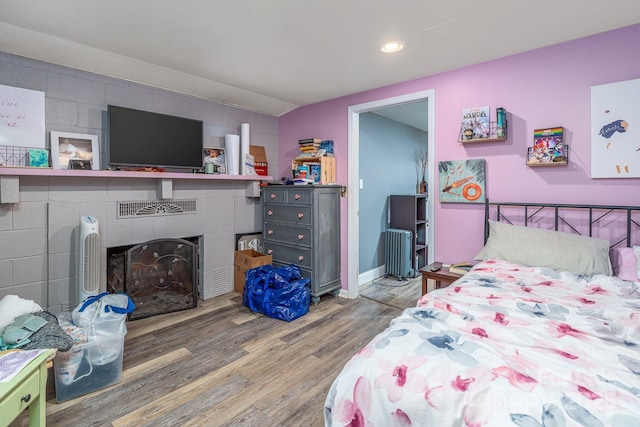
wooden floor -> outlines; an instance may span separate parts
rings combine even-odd
[[[343,365],[364,345],[388,326],[391,319],[401,313],[401,309],[366,298],[346,299],[325,294],[317,306],[312,306],[308,314],[289,323],[254,314],[241,304],[241,296],[233,292],[202,302],[194,309],[128,322],[121,383],[60,404],[56,403],[53,391],[49,392],[47,407],[48,426],[298,426],[323,426],[323,402],[331,384]],[[26,412],[12,426],[27,425]]]
[[[361,296],[393,307],[402,309],[416,306],[416,303],[422,294],[422,289],[421,276],[411,280],[409,284],[402,286],[386,286],[379,283],[393,283],[393,280],[383,281],[376,283],[375,280],[359,287],[359,292]]]

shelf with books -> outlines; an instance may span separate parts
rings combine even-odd
[[[484,107],[478,107],[463,109],[462,114],[462,120],[458,142],[463,144],[485,142],[501,142],[507,140],[507,123],[506,110],[500,107],[496,109],[496,121],[490,121],[490,108],[486,106]]]
[[[534,142],[532,147],[528,147],[526,164],[531,167],[546,166],[564,166],[568,164],[569,146],[564,143],[563,127],[553,127],[555,128],[541,129],[534,130]]]
[[[561,166],[567,166],[568,162],[569,146],[565,144],[564,149],[564,154],[555,156],[549,160],[539,160],[533,152],[533,147],[528,147],[527,158],[526,166],[533,167]]]
[[[320,157],[297,157],[292,160],[292,168],[293,178],[313,178],[316,183],[324,185],[329,184],[336,183],[336,158],[334,157],[325,155]],[[301,170],[305,176],[300,176]]]

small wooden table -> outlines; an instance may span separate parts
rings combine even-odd
[[[423,295],[427,293],[427,280],[430,279],[435,281],[435,289],[439,289],[447,286],[456,280],[463,276],[462,275],[455,273],[450,272],[448,267],[442,267],[441,269],[434,271],[428,271],[423,268],[419,270],[422,276],[422,293]]]
[[[5,383],[0,383],[0,426],[6,426],[28,408],[29,412],[29,427],[38,427],[46,425],[46,404],[47,360],[53,351],[46,350],[27,365],[11,380]]]

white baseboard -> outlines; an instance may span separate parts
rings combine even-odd
[[[368,283],[379,277],[383,276],[385,273],[385,264],[376,268],[370,270],[363,273],[359,274],[358,279],[358,286],[362,286],[363,284]]]
[[[341,289],[338,296],[347,299],[349,299],[349,293],[347,289]]]

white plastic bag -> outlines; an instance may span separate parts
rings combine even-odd
[[[123,293],[111,294],[107,292],[95,296],[91,296],[87,298],[72,311],[72,320],[75,325],[90,331],[95,330],[95,335],[100,335],[104,336],[109,335],[126,333],[126,327],[125,322],[127,314],[132,312],[135,308],[134,303],[128,295]]]
[[[135,305],[129,296],[123,293],[111,294],[106,292],[95,296],[90,296],[73,310],[72,315],[73,324],[85,330],[87,335],[89,353],[87,356],[90,362],[99,365],[103,365],[116,359],[122,350],[122,340],[127,331],[126,326],[126,315],[135,309]]]

